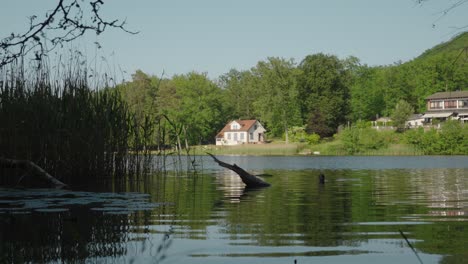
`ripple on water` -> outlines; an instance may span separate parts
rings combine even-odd
[[[47,189],[28,189],[22,190],[16,189],[0,188],[0,213],[6,213],[13,214],[34,212],[47,213],[54,213],[67,212],[72,206],[86,206],[95,211],[99,211],[112,214],[129,214],[138,211],[142,211],[151,210],[162,205],[164,203],[154,203],[150,202],[150,195],[135,192],[123,193],[106,193],[84,192],[77,192],[65,190]]]

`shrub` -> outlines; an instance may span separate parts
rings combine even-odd
[[[363,153],[370,150],[377,150],[387,146],[389,142],[387,142],[383,134],[371,128],[363,128],[358,126],[360,125],[356,125],[349,128],[347,128],[337,135],[337,138],[341,140],[348,154],[354,154]]]
[[[310,134],[308,134],[305,130],[305,126],[294,126],[288,129],[289,142],[297,142],[306,143],[310,145],[312,145],[316,144],[320,141],[320,137],[319,135],[314,133]],[[283,134],[283,138],[285,137]]]
[[[405,132],[404,138],[407,143],[413,145],[425,154],[430,155],[464,155],[468,154],[468,141],[466,140],[468,137],[468,126],[457,121],[447,121],[442,126],[440,130],[433,128],[427,131],[422,128],[414,129]]]

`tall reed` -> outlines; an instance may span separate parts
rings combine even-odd
[[[149,119],[143,124],[139,124],[116,90],[108,88],[100,89],[89,87],[87,70],[73,62],[51,78],[51,69],[43,65],[39,68],[30,68],[27,72],[22,64],[13,64],[0,70],[0,157],[15,159],[26,159],[34,162],[62,181],[73,186],[81,186],[97,180],[107,179],[120,180],[135,179],[144,173],[147,166],[142,165],[144,161],[150,161],[147,145],[154,136],[153,124]],[[0,170],[0,178],[5,179],[11,176],[8,171]]]

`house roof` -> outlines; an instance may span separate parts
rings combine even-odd
[[[377,119],[374,121],[381,122],[387,122],[392,121],[390,117],[381,117]]]
[[[427,113],[422,116],[425,118],[446,118],[453,115],[455,113],[451,112],[447,112],[443,113]]]
[[[440,92],[433,94],[426,98],[427,100],[438,99],[443,99],[462,98],[468,98],[468,91],[455,91],[451,92]]]
[[[408,119],[408,121],[416,120],[420,119],[424,119],[423,114],[412,114]]]
[[[216,135],[216,139],[217,138],[223,137],[225,132],[234,131],[240,132],[244,131],[248,131],[257,121],[258,120],[233,120],[229,122],[224,126],[224,128]],[[240,129],[232,130],[231,127],[231,123],[235,121],[240,125]]]

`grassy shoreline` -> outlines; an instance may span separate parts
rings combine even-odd
[[[299,143],[294,143],[276,142],[265,144],[248,144],[232,146],[222,146],[210,145],[194,146],[192,149],[194,155],[204,155],[209,152],[215,155],[242,155],[265,156],[312,156],[316,155],[337,156],[344,156],[349,155],[346,150],[342,147],[341,143],[337,141],[332,141],[314,145],[310,145]],[[412,146],[404,144],[390,144],[387,148],[368,151],[361,153],[354,154],[354,156],[412,156],[423,155],[423,153]]]

